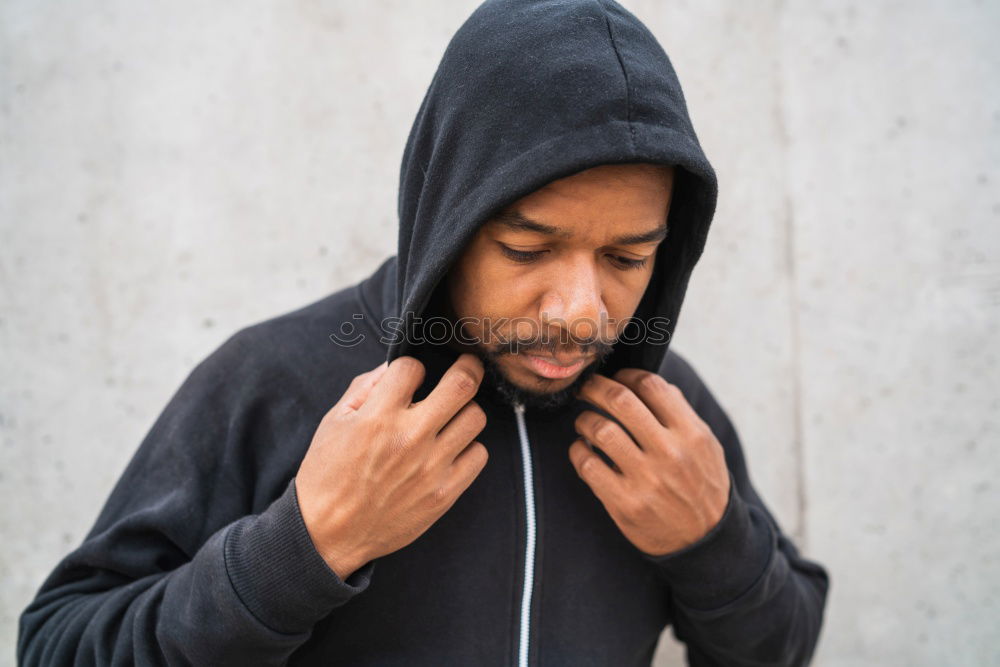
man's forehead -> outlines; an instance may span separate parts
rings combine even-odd
[[[507,208],[492,218],[488,223],[516,231],[527,231],[564,238],[570,238],[574,235],[571,230],[528,217],[516,208]]]
[[[563,225],[558,225],[528,217],[515,207],[508,207],[490,219],[486,224],[495,227],[515,231],[530,232],[563,239],[571,239],[576,235],[573,229]],[[634,232],[621,234],[615,237],[611,242],[622,245],[635,245],[662,241],[667,236],[668,228],[665,220],[659,224]]]

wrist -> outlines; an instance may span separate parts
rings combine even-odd
[[[349,542],[345,539],[338,539],[335,534],[325,549],[318,549],[329,567],[344,581],[352,574],[372,559],[360,548],[349,547]]]
[[[371,559],[362,548],[351,544],[350,538],[354,531],[349,528],[351,524],[345,516],[331,517],[330,513],[321,519],[312,512],[308,502],[304,503],[299,497],[299,509],[307,531],[315,549],[334,573],[343,581]]]

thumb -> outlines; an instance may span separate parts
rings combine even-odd
[[[384,362],[375,368],[355,377],[338,403],[338,411],[342,414],[358,410],[366,401],[372,389],[378,382],[384,374],[388,366],[388,362]]]

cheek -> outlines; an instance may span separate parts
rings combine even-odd
[[[509,280],[495,261],[485,258],[481,253],[471,254],[456,265],[449,278],[449,293],[453,309],[459,317],[479,317],[492,314],[504,316],[511,307],[513,294],[509,288]]]
[[[624,319],[630,317],[638,307],[652,277],[652,268],[644,271],[636,271],[628,273],[621,273],[610,278],[606,284],[605,291],[605,304],[611,317],[618,319]]]

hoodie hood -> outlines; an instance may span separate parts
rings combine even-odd
[[[689,118],[680,84],[666,53],[646,27],[618,3],[602,0],[489,0],[478,7],[451,39],[418,111],[405,148],[400,171],[398,251],[392,269],[395,293],[383,292],[383,312],[407,324],[423,314],[435,289],[481,225],[506,205],[558,179],[601,164],[646,162],[676,166],[667,238],[659,247],[653,276],[634,318],[665,318],[660,343],[619,341],[602,368],[609,374],[624,366],[656,371],[662,363],[675,328],[691,272],[703,250],[718,195],[714,171],[702,151]],[[388,345],[387,360],[412,353],[409,339],[400,335]]]

